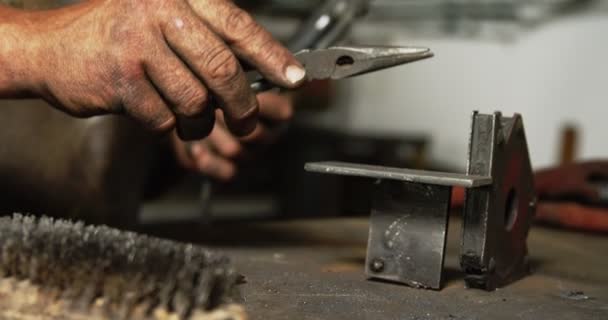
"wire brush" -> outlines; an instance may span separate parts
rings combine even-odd
[[[37,218],[16,214],[11,217],[0,217],[0,319],[24,320],[29,319],[193,319],[236,320],[245,318],[243,309],[238,305],[239,295],[237,284],[239,276],[232,268],[227,258],[196,246],[121,231],[104,226],[85,226],[82,222],[74,223],[68,221],[43,217]]]

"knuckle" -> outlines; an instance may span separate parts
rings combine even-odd
[[[144,78],[145,76],[145,72],[142,67],[133,63],[132,63],[126,65],[122,67],[122,79],[125,83],[126,85]]]
[[[227,31],[231,33],[237,37],[249,34],[254,30],[258,28],[258,26],[254,19],[245,11],[239,8],[233,8],[228,14],[225,20],[226,27]]]
[[[205,90],[190,90],[184,94],[181,102],[179,108],[178,112],[182,115],[186,117],[194,117],[200,115],[206,107],[208,102],[208,96]]]
[[[135,83],[139,83],[139,80],[145,78],[145,71],[142,64],[137,61],[137,60],[130,57],[119,56],[111,69],[109,73],[109,77],[115,85],[120,85],[118,86],[129,88]]]
[[[259,56],[260,56],[261,60],[269,62],[281,62],[282,56],[282,51],[275,46],[275,42],[269,38],[262,42],[261,42],[257,51]]]
[[[166,107],[160,104],[149,102],[146,96],[139,95],[124,98],[123,106],[125,113],[149,131],[161,133],[166,133],[174,128],[176,123],[176,118]]]
[[[138,85],[141,79],[136,71],[130,72],[125,72],[123,71],[121,75],[114,84],[116,92],[122,103],[134,104],[141,94],[141,90]]]
[[[230,50],[226,48],[219,48],[211,51],[209,55],[206,63],[209,75],[212,79],[221,83],[229,83],[236,79],[240,75],[241,69],[240,65]]]
[[[108,32],[110,38],[115,46],[123,46],[129,43],[129,40],[133,39],[137,35],[139,34],[139,31],[132,28],[126,27],[129,25],[125,23],[126,24],[113,24],[109,27]]]
[[[271,37],[260,42],[259,41],[259,45],[255,49],[257,60],[261,62],[262,66],[259,68],[263,68],[267,71],[279,77],[282,74],[284,66],[286,66],[289,62],[289,52],[281,46],[276,43]]]

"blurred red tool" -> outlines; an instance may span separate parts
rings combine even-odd
[[[535,173],[535,185],[539,200],[536,215],[537,220],[569,228],[598,232],[608,232],[608,161],[590,161],[565,165],[553,168],[540,170]],[[462,207],[464,202],[465,190],[461,188],[454,188],[452,198],[452,208]]]
[[[589,161],[591,162],[575,163],[538,171],[535,176],[536,188],[539,198],[537,213],[537,220],[577,229],[600,232],[608,232],[608,161]]]

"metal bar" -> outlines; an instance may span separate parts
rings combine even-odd
[[[449,186],[425,185],[416,183],[392,181],[379,181],[375,187],[374,201],[372,211],[366,263],[366,273],[367,277],[405,284],[417,288],[425,288],[440,289],[442,285],[442,273],[445,253],[451,190]]]
[[[306,163],[305,170],[318,173],[371,178],[401,181],[451,187],[456,186],[471,188],[484,186],[492,184],[492,178],[488,176],[474,175],[417,170],[368,165],[336,162],[319,162],[315,163]]]

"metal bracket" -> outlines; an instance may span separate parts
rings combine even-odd
[[[470,144],[469,169],[466,174],[436,172],[337,162],[308,163],[305,167],[307,171],[328,174],[363,177],[375,179],[366,264],[366,275],[371,278],[401,283],[414,287],[440,289],[442,285],[442,275],[445,253],[451,192],[452,187],[457,186],[468,188],[466,202],[461,264],[466,274],[465,280],[469,286],[491,290],[521,277],[527,269],[526,256],[526,241],[535,202],[530,162],[521,117],[516,115],[512,118],[502,118],[500,113],[485,116],[474,112]]]
[[[371,215],[371,221],[365,271],[370,278],[374,278],[403,283],[413,287],[419,287],[440,289],[441,285],[447,235],[449,206],[451,195],[451,188],[445,186],[425,185],[407,182],[399,183],[392,181],[378,181],[376,184],[374,202]]]
[[[471,187],[489,186],[493,181],[490,177],[384,167],[336,162],[308,163],[305,168],[307,171],[330,174],[365,177],[376,179],[374,190],[366,264],[367,277],[406,284],[415,287],[441,289],[448,224],[448,218],[452,186]]]
[[[467,190],[465,204],[461,258],[461,267],[466,272],[465,283],[470,287],[492,290],[512,282],[524,276],[529,272],[527,244],[526,240],[535,213],[536,205],[533,176],[522,118],[517,114],[512,117],[504,117],[498,112],[492,115],[480,114],[474,112],[469,152],[468,174],[491,175],[494,181],[492,186]]]

